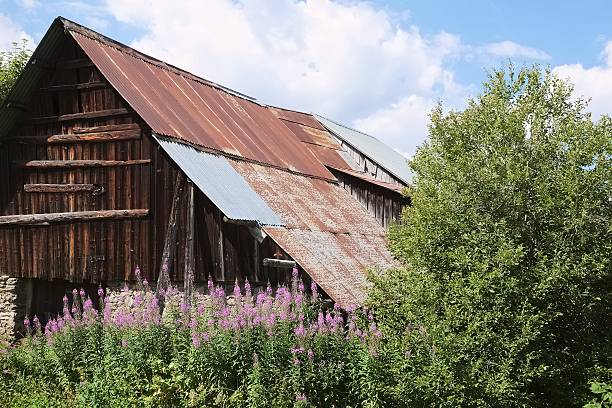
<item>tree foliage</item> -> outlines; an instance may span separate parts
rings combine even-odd
[[[420,148],[410,164],[416,175],[411,207],[405,211],[401,223],[390,230],[390,246],[405,267],[384,276],[375,276],[370,302],[387,331],[401,331],[407,321],[427,333],[427,343],[420,343],[421,357],[413,360],[413,379],[433,406],[578,406],[587,399],[590,378],[609,378],[611,366],[612,313],[611,237],[611,196],[612,120],[604,116],[595,123],[585,109],[587,102],[571,98],[572,86],[538,67],[515,70],[512,66],[491,73],[482,93],[461,112],[444,113],[440,105],[431,113],[430,140]]]
[[[8,51],[0,51],[0,102],[4,101],[29,59],[32,53],[28,46],[28,41],[24,39],[19,43],[13,43],[13,48]]]

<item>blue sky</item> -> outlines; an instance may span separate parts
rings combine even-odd
[[[612,112],[612,2],[600,0],[578,2],[568,1],[410,1],[248,0],[186,0],[179,2],[147,0],[54,1],[30,0],[0,0],[0,49],[7,49],[12,41],[24,36],[37,43],[55,16],[62,15],[175,65],[253,96],[266,103],[321,113],[373,134],[408,156],[426,138],[427,113],[438,99],[449,109],[462,109],[469,97],[478,93],[486,71],[511,60],[518,65],[536,63],[551,67],[557,74],[574,82],[577,94],[592,97],[591,109],[596,116]]]

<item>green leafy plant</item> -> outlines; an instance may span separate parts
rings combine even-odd
[[[374,283],[369,302],[386,334],[401,335],[408,324],[425,335],[412,338],[412,361],[407,368],[420,394],[435,406],[502,406],[506,407],[581,406],[589,379],[606,373],[612,358],[610,322],[612,300],[611,225],[612,120],[605,116],[595,123],[586,109],[586,101],[573,98],[571,86],[539,67],[516,70],[512,67],[492,72],[482,94],[463,111],[445,113],[440,105],[431,114],[430,139],[410,162],[416,177],[411,196],[413,206],[405,210],[401,223],[390,230],[390,247],[405,266],[388,274],[371,276]]]
[[[605,408],[612,407],[612,386],[605,383],[595,382],[591,384],[591,391],[596,397],[589,403],[583,406],[585,408]]]
[[[8,51],[4,51],[0,52],[0,102],[4,101],[29,59],[32,53],[28,46],[28,41],[24,39],[19,43],[13,43],[13,48]]]

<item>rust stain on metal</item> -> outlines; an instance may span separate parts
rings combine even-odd
[[[365,181],[369,183],[377,185],[384,188],[401,194],[404,188],[404,186],[397,184],[383,181],[375,178],[368,173],[356,171],[351,169],[343,168],[331,165],[329,166],[340,172],[347,174]]]
[[[69,31],[110,83],[151,128],[155,133],[182,140],[196,145],[312,176],[333,180],[333,176],[309,149],[304,149],[302,144],[288,128],[266,107],[190,74],[139,53],[134,50],[81,31]]]
[[[389,252],[381,249],[387,248],[384,237],[373,235],[351,234],[335,234],[328,232],[267,227],[263,230],[294,259],[334,301],[343,307],[362,305],[366,299],[369,285],[365,272],[369,268],[380,270],[385,270],[397,266]]]
[[[311,115],[306,113],[301,112],[278,107],[269,106],[268,108],[274,113],[276,117],[292,122],[306,126],[316,129],[326,131],[326,128],[315,118]]]
[[[368,285],[365,271],[370,268],[386,270],[397,265],[387,247],[384,228],[355,200],[342,188],[334,183],[293,174],[280,170],[232,159],[231,164],[236,170],[284,222],[287,228],[265,227],[265,232],[299,264],[322,288],[333,299],[342,306],[361,305],[365,299]]]

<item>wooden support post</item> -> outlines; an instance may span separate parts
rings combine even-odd
[[[174,256],[174,252],[176,245],[177,221],[177,214],[179,209],[182,193],[184,181],[183,173],[179,171],[175,180],[174,193],[168,224],[166,231],[161,263],[157,286],[157,294],[160,307],[163,312],[165,298],[165,294],[170,284],[170,277]]]
[[[184,303],[189,305],[193,304],[194,263],[194,189],[193,184],[190,180],[187,187],[188,189],[188,207],[187,214],[186,237],[185,259],[184,280]]]

